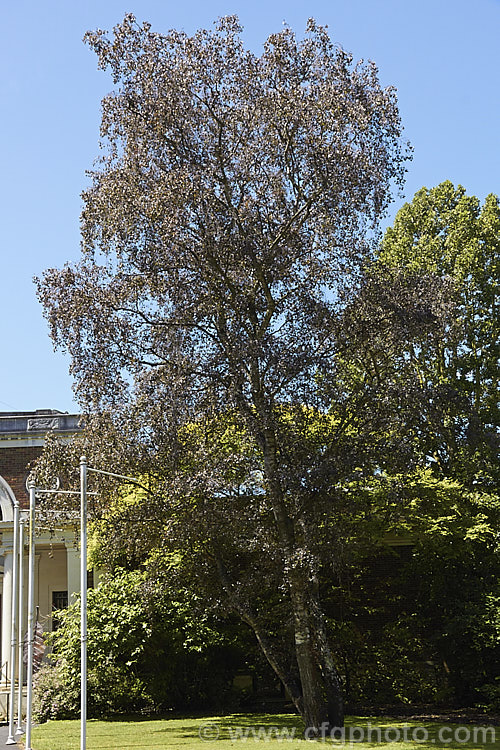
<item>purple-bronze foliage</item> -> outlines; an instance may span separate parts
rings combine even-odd
[[[85,35],[103,69],[111,70],[116,89],[103,100],[102,153],[83,197],[81,263],[47,271],[37,286],[55,344],[70,352],[76,391],[86,415],[86,430],[73,455],[84,450],[95,466],[141,477],[144,489],[121,507],[113,506],[108,549],[125,551],[135,562],[154,550],[153,565],[192,582],[207,603],[229,606],[253,629],[261,648],[309,726],[343,724],[340,677],[323,618],[318,579],[322,558],[328,556],[339,570],[346,546],[345,523],[357,513],[340,486],[381,463],[383,450],[395,460],[398,448],[393,431],[385,443],[368,438],[387,428],[398,380],[406,366],[400,339],[431,334],[443,312],[437,280],[413,282],[388,272],[377,281],[366,276],[378,222],[403,176],[408,150],[403,144],[395,90],[381,87],[374,63],[357,63],[311,19],[302,41],[288,27],[268,38],[259,57],[243,47],[238,19],[230,16],[191,37],[177,30],[161,35],[129,14],[110,36],[100,30]],[[101,487],[100,509],[111,491],[109,483]],[[418,399],[405,404],[411,422]]]

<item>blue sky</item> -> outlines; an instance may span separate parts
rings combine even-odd
[[[235,13],[240,16],[247,46],[258,53],[265,38],[287,22],[300,36],[310,15],[329,27],[331,37],[358,58],[372,59],[378,64],[382,84],[396,86],[406,135],[414,147],[414,158],[408,169],[405,197],[409,200],[421,186],[431,187],[446,179],[463,184],[468,192],[483,198],[490,192],[499,194],[500,158],[499,132],[500,0],[418,0],[310,0],[306,3],[287,0],[224,0],[210,1],[112,0],[19,0],[4,4],[0,34],[2,113],[0,125],[3,148],[1,192],[0,298],[1,324],[0,411],[52,408],[75,411],[67,358],[54,352],[32,282],[32,276],[78,258],[80,194],[87,183],[85,172],[97,157],[100,100],[113,86],[107,74],[97,70],[96,59],[81,40],[86,29],[111,29],[128,11],[151,23],[157,32],[180,27],[188,33],[210,25],[219,16]],[[403,201],[394,205],[387,224]]]

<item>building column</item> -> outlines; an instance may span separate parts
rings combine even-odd
[[[79,550],[72,545],[68,544],[66,547],[67,569],[67,581],[68,603],[72,604],[75,600],[75,594],[80,593],[80,555]]]
[[[2,596],[2,621],[1,644],[1,682],[5,685],[9,679],[9,672],[11,641],[12,611],[12,585],[13,563],[13,552],[12,548],[3,548],[4,564]]]

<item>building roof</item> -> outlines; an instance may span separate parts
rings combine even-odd
[[[52,409],[40,409],[35,411],[23,412],[0,412],[0,443],[7,447],[6,443],[28,440],[31,445],[43,442],[43,437],[48,433],[54,432],[63,436],[72,434],[79,431],[80,415],[67,413]]]

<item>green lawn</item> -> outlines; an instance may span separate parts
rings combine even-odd
[[[158,750],[228,750],[235,746],[276,743],[285,750],[304,750],[303,725],[297,717],[290,715],[237,714],[220,717],[189,718],[154,720],[135,719],[116,721],[89,721],[87,727],[87,750],[147,750],[151,748]],[[442,747],[451,750],[481,748],[500,750],[500,728],[490,728],[485,735],[482,728],[466,725],[443,725],[435,723],[405,722],[387,719],[351,717],[346,723],[345,739],[334,741],[329,737],[325,737],[326,745],[354,747],[358,750],[370,750],[381,745],[399,750]],[[80,750],[80,725],[78,721],[58,721],[41,725],[33,730],[32,745],[34,750]]]

